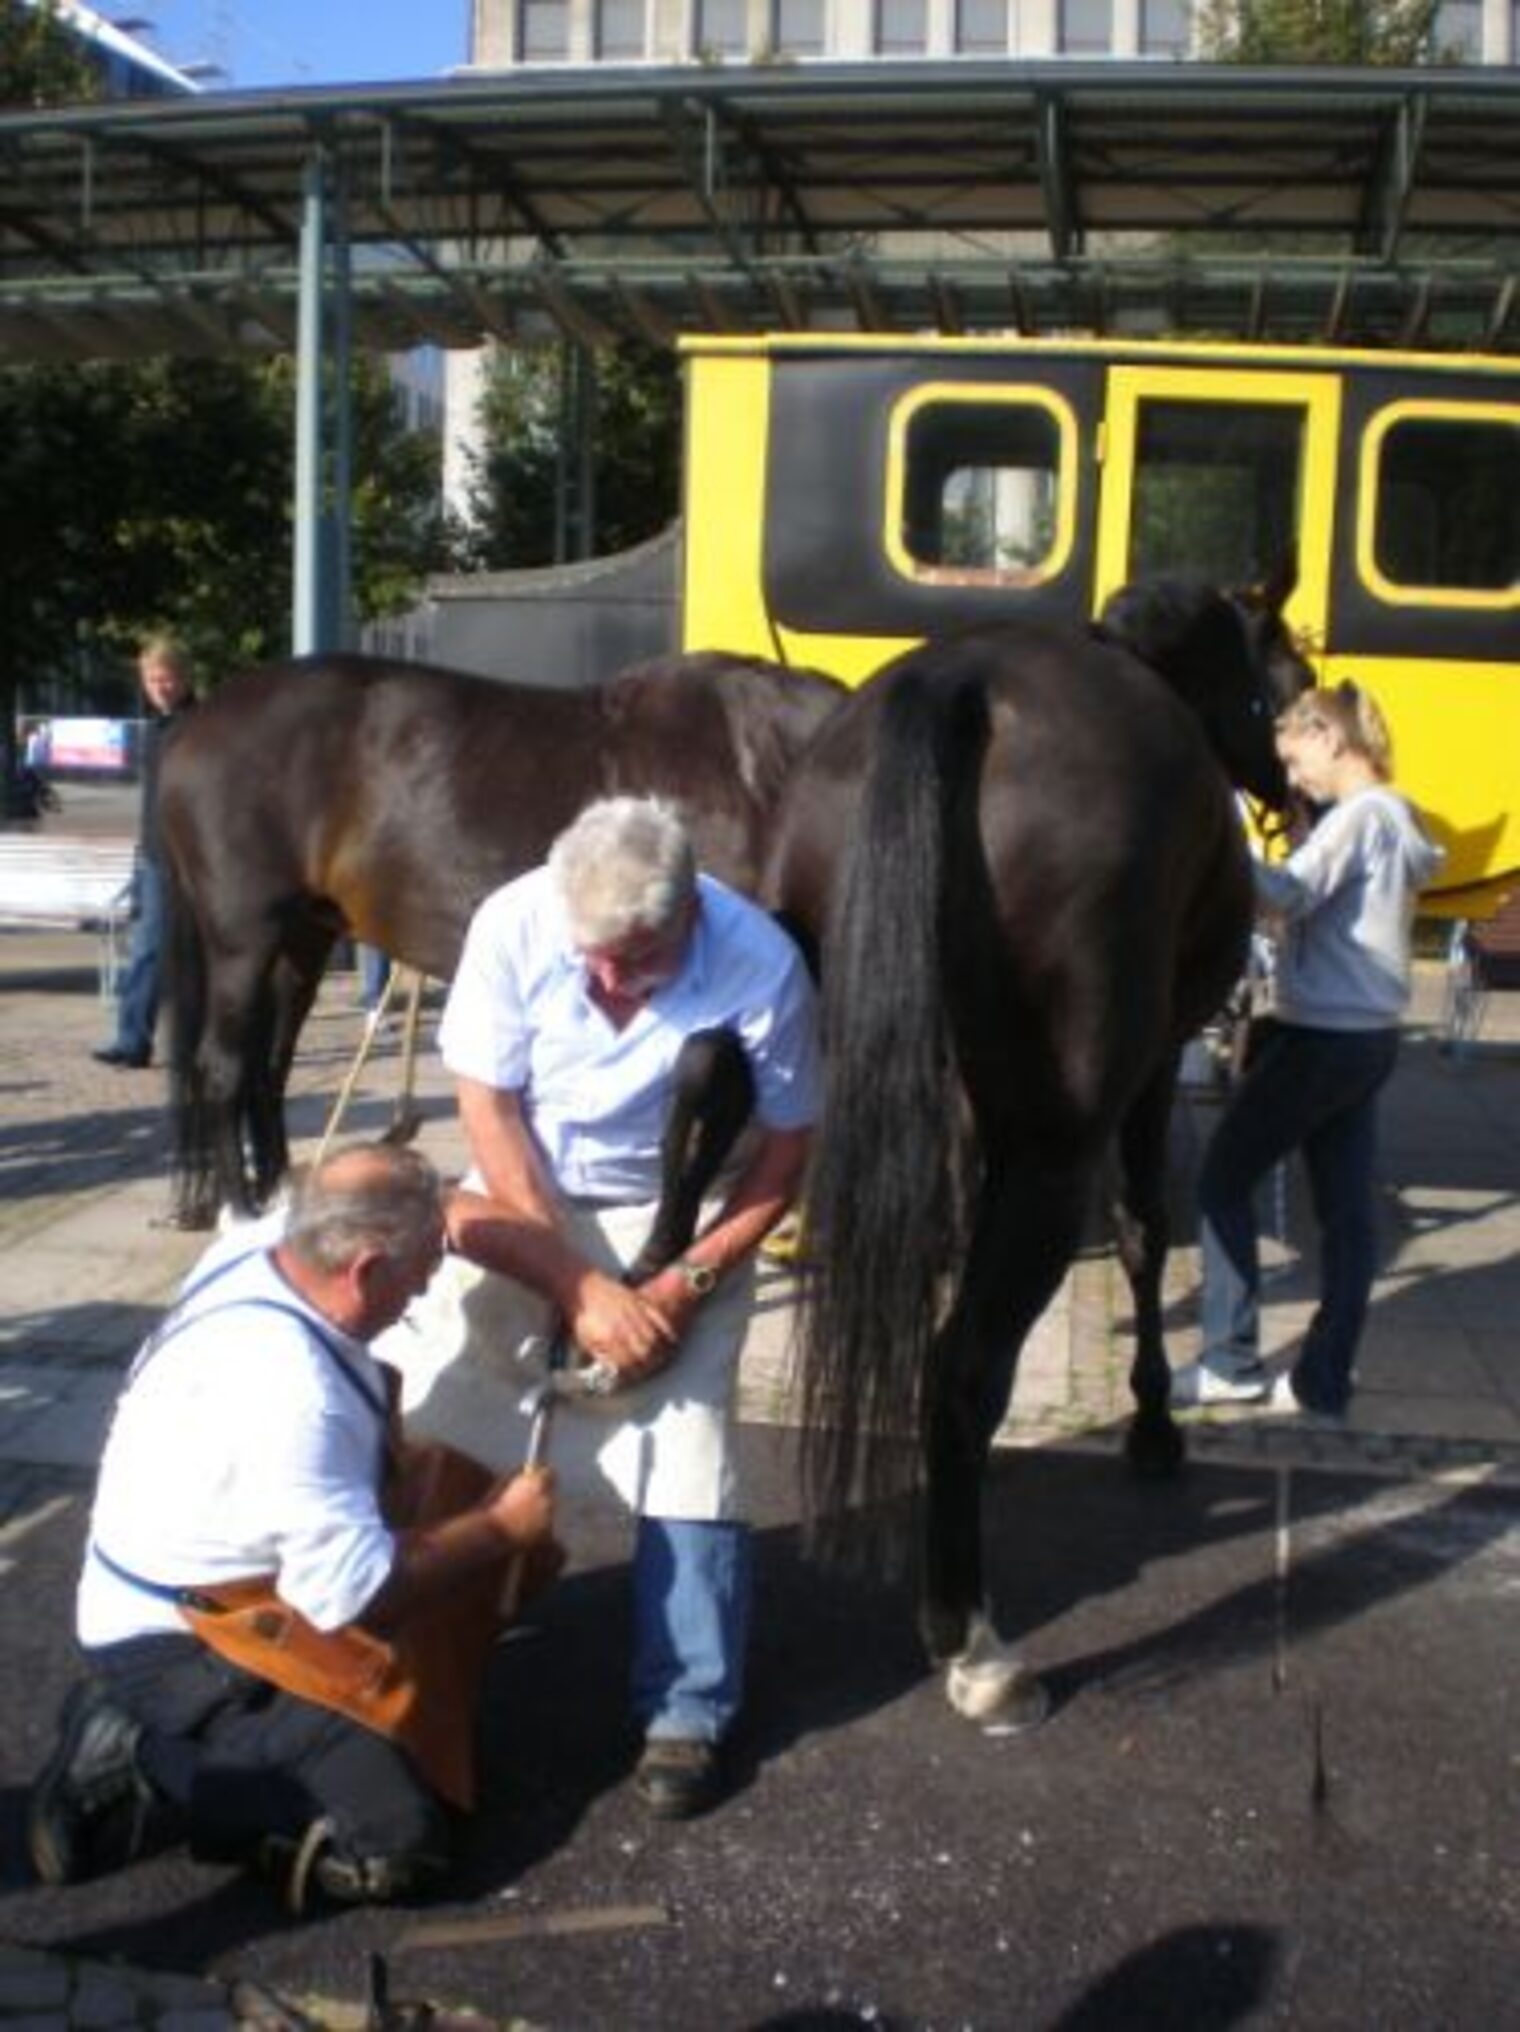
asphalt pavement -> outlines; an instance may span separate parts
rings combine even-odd
[[[1135,1485],[1120,1459],[1128,1352],[1122,1279],[1100,1241],[1087,1250],[1029,1346],[988,1498],[994,1600],[1054,1691],[1053,1719],[1029,1737],[958,1721],[922,1663],[903,1586],[821,1572],[799,1545],[786,1369],[787,1273],[768,1270],[744,1371],[745,1440],[760,1527],[755,1661],[732,1797],[684,1829],[647,1824],[627,1784],[635,1749],[623,1719],[625,1542],[611,1520],[572,1519],[573,1570],[525,1635],[501,1646],[493,1665],[485,1795],[453,1894],[442,1906],[290,1922],[265,1888],[170,1851],[113,1878],[54,1892],[30,1883],[20,1844],[26,1782],[45,1752],[71,1665],[70,1602],[94,1464],[124,1362],[202,1244],[155,1223],[168,1204],[162,1075],[99,1068],[87,1052],[107,1031],[88,934],[0,932],[0,1680],[10,1724],[0,1741],[0,2025],[401,2024],[425,2002],[438,2022],[748,2032],[760,2027],[1499,2026],[1520,2024],[1520,1533],[1520,998],[1495,998],[1479,1043],[1457,1059],[1439,1049],[1440,970],[1424,966],[1403,1062],[1387,1102],[1382,1163],[1385,1250],[1350,1427],[1328,1435],[1242,1409],[1193,1416],[1189,1472],[1164,1488]],[[333,975],[303,1039],[290,1109],[297,1145],[310,1149],[362,1033],[352,976]],[[1310,1304],[1312,1257],[1302,1182],[1292,1171],[1269,1196],[1269,1347],[1285,1356]],[[1184,1186],[1168,1298],[1173,1360],[1195,1349],[1196,1278]],[[462,1156],[442,1074],[424,1049],[422,1143],[446,1167]],[[398,1058],[392,1035],[361,1082],[346,1128],[367,1134],[388,1120]],[[1184,1181],[1218,1104],[1207,1087],[1191,1095],[1176,1132]]]

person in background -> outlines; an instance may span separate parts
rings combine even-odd
[[[188,656],[173,638],[161,634],[144,642],[139,657],[139,677],[148,712],[139,753],[141,797],[137,848],[133,879],[132,941],[118,987],[114,1038],[91,1053],[96,1062],[119,1069],[142,1069],[151,1064],[159,1008],[165,926],[165,894],[158,821],[158,785],[164,746],[195,704]]]
[[[1199,1182],[1203,1279],[1201,1360],[1173,1376],[1173,1402],[1179,1404],[1252,1403],[1339,1420],[1352,1398],[1354,1360],[1376,1268],[1375,1142],[1378,1095],[1394,1069],[1410,984],[1411,939],[1417,896],[1444,858],[1407,802],[1392,786],[1393,760],[1387,727],[1373,698],[1352,682],[1300,697],[1279,722],[1278,743],[1292,786],[1323,813],[1307,838],[1281,865],[1254,864],[1258,909],[1275,930],[1275,1013],[1255,1027],[1242,1078],[1205,1154]],[[1295,1148],[1303,1151],[1320,1238],[1320,1299],[1291,1372],[1273,1376],[1260,1361],[1258,1237],[1253,1197],[1258,1183]]]
[[[424,1891],[441,1879],[451,1855],[450,1809],[472,1806],[475,1727],[487,1651],[500,1626],[503,1588],[526,1594],[555,1571],[551,1476],[541,1468],[497,1478],[443,1449],[411,1449],[398,1438],[392,1385],[368,1346],[427,1282],[445,1246],[445,1206],[437,1173],[418,1153],[369,1143],[339,1151],[297,1180],[287,1205],[220,1238],[203,1259],[130,1370],[105,1446],[77,1598],[76,1625],[88,1669],[63,1705],[58,1741],[30,1796],[28,1842],[38,1876],[62,1884],[131,1860],[149,1835],[185,1834],[198,1858],[246,1863],[280,1877],[296,1910],[313,1886],[346,1903]]]

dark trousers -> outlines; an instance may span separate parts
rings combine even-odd
[[[192,1852],[202,1860],[252,1861],[266,1836],[298,1841],[318,1818],[332,1820],[334,1846],[354,1859],[442,1865],[450,1846],[447,1814],[399,1748],[360,1724],[272,1687],[213,1653],[192,1636],[165,1632],[90,1650],[87,1661],[123,1708],[144,1726],[138,1764],[158,1795],[183,1814]]]
[[[1352,1363],[1365,1318],[1376,1269],[1375,1149],[1377,1095],[1393,1071],[1399,1047],[1398,1029],[1341,1032],[1272,1023],[1266,1026],[1206,1154],[1198,1187],[1203,1274],[1204,1359],[1225,1373],[1248,1372],[1258,1359],[1259,1278],[1254,1188],[1295,1147],[1303,1151],[1320,1238],[1320,1299],[1292,1373],[1299,1400],[1317,1410],[1339,1414],[1350,1397]]]

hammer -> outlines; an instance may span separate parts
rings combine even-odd
[[[520,1403],[530,1420],[523,1470],[528,1472],[545,1464],[554,1409],[559,1398],[568,1394],[605,1394],[617,1385],[617,1372],[607,1364],[595,1363],[570,1368],[571,1341],[564,1328],[554,1334],[548,1346],[545,1377]],[[516,1615],[525,1574],[526,1554],[518,1557],[507,1575],[499,1605],[504,1621]],[[533,1351],[538,1343],[533,1338],[518,1351],[520,1356]]]

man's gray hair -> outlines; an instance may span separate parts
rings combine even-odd
[[[676,807],[661,799],[621,796],[595,801],[555,840],[548,861],[569,918],[572,938],[582,948],[607,946],[638,931],[659,932],[673,926],[696,892],[696,863],[689,835]]]
[[[296,1176],[292,1186],[284,1243],[298,1259],[327,1274],[338,1271],[361,1254],[374,1251],[398,1259],[438,1244],[443,1218],[441,1180],[431,1163],[416,1150],[377,1143],[349,1144]]]

